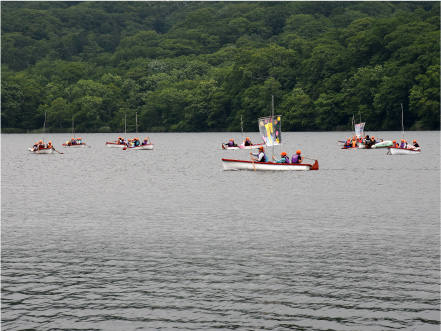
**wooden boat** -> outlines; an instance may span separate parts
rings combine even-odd
[[[386,154],[393,155],[409,155],[422,153],[420,148],[410,148],[392,147],[388,147],[388,153]]]
[[[247,149],[256,149],[260,147],[261,146],[266,146],[265,143],[260,143],[262,144],[253,144],[249,146],[245,146],[242,144],[236,146],[230,147],[228,145],[224,144],[222,144],[222,149],[229,150]]]
[[[83,148],[87,145],[84,143],[76,144],[72,144],[64,143],[61,145],[64,147],[79,148]]]
[[[270,171],[300,171],[317,170],[319,169],[319,165],[317,160],[315,160],[314,164],[288,164],[284,163],[262,162],[257,162],[242,160],[226,159],[222,159],[223,167],[224,170],[235,170]]]
[[[422,153],[420,147],[416,147],[412,145],[408,145],[408,146],[403,148],[401,147],[391,147],[393,146],[388,147],[388,151],[387,154],[390,155],[407,155],[418,154]],[[404,111],[402,103],[401,102],[402,118],[402,135],[403,137],[402,142],[404,139]]]
[[[127,149],[134,150],[152,150],[154,144],[150,143],[149,143],[145,145],[133,146],[131,147],[127,146]]]
[[[37,148],[35,149],[31,147],[31,148],[28,149],[31,153],[36,154],[53,154],[54,150],[54,148],[50,148],[44,147]]]
[[[117,142],[106,142],[106,146],[110,148],[126,148],[127,146],[126,144],[122,144]]]

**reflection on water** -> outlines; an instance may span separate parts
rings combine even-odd
[[[320,170],[313,172],[282,172],[222,171],[221,157],[248,159],[248,151],[223,151],[220,142],[240,137],[240,133],[147,134],[156,145],[153,151],[125,151],[106,148],[104,143],[115,138],[110,134],[82,135],[89,148],[71,150],[60,146],[66,137],[58,133],[49,138],[63,155],[29,155],[26,150],[38,137],[34,135],[2,135],[2,329],[70,330],[201,329],[381,330],[395,329],[416,330],[439,330],[439,219],[440,215],[439,132],[409,132],[421,144],[423,152],[416,156],[388,156],[385,150],[341,150],[336,142],[348,133],[335,133],[284,133],[284,146],[275,148],[275,154],[285,150],[290,154],[301,147],[303,155],[319,159]],[[400,137],[401,132],[376,132],[374,136],[389,139]],[[258,133],[246,133],[255,141]]]

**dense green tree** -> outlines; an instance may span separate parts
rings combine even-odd
[[[134,131],[137,113],[139,130],[172,131],[240,130],[240,118],[244,119],[244,130],[257,130],[256,118],[270,114],[271,99],[274,94],[276,113],[284,115],[284,130],[336,130],[347,127],[351,115],[360,115],[369,130],[394,130],[400,128],[401,103],[404,109],[406,128],[439,130],[440,2],[308,2],[304,1],[278,2],[93,2],[9,1],[2,3],[2,87],[2,130],[12,132],[41,129],[47,113],[47,130],[69,131],[74,115],[76,131],[123,131],[125,117],[129,133]]]

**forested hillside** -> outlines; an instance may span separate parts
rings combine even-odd
[[[275,95],[275,112],[283,116],[283,131],[350,130],[352,116],[366,122],[366,130],[401,130],[401,104],[403,104],[406,130],[440,130],[440,2],[345,2],[162,2],[100,2],[66,2],[18,1],[1,3],[1,122],[2,132],[23,132],[41,129],[47,112],[46,131],[69,132],[74,118],[76,132],[122,132],[126,114],[128,131],[134,131],[136,113],[139,131],[239,131],[242,116],[245,131],[257,131],[257,117],[269,115],[271,106],[271,96]]]

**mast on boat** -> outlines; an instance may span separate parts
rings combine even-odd
[[[72,115],[72,134],[75,139],[74,125],[74,115]]]
[[[136,135],[138,132],[138,124],[137,115],[137,111],[136,113]]]
[[[124,141],[126,141],[126,113],[125,115],[125,124],[124,137]]]
[[[242,139],[242,143],[243,145],[245,141],[244,140],[243,127],[243,123],[242,114],[241,116],[241,125]]]
[[[272,95],[272,104],[271,113],[272,123],[273,127],[272,128],[274,132],[274,95]],[[272,151],[272,157],[274,157],[274,146],[275,142],[273,140]]]
[[[401,102],[402,116],[402,138],[404,141],[404,117],[403,112],[404,114],[403,107],[402,103]]]
[[[44,124],[43,129],[43,142],[44,144],[45,131],[46,121],[47,113],[47,109],[45,112]]]

